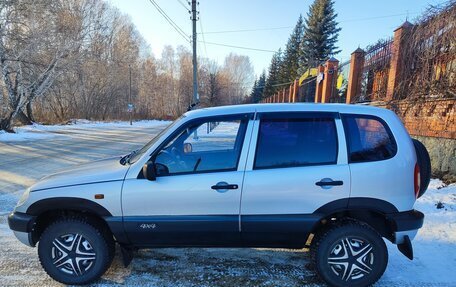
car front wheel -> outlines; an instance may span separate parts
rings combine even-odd
[[[40,239],[38,247],[38,253],[40,261],[47,274],[55,280],[65,284],[76,285],[88,284],[100,278],[110,265],[113,259],[114,245],[113,239],[104,234],[95,226],[90,224],[83,219],[76,218],[72,219],[64,219],[55,222],[45,229]]]
[[[336,224],[317,237],[317,241],[313,244],[312,248],[314,264],[318,275],[331,286],[369,286],[375,283],[382,275],[386,268],[388,260],[388,255],[386,246],[382,238],[376,231],[366,224],[355,221],[347,221],[342,223]]]

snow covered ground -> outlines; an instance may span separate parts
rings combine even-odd
[[[19,134],[0,134],[0,286],[60,286],[45,274],[39,263],[35,248],[29,248],[18,242],[8,228],[6,220],[7,213],[12,210],[24,188],[32,184],[45,175],[73,165],[115,155],[124,154],[143,145],[169,123],[167,122],[146,121],[134,123],[131,127],[127,122],[107,123],[80,122],[74,125],[18,127]],[[301,250],[244,249],[160,249],[140,251],[128,268],[123,268],[118,254],[113,265],[97,286],[118,286],[123,284],[129,286],[316,286],[321,286],[313,271],[306,268],[308,261],[307,251]],[[430,187],[424,196],[417,201],[416,208],[424,212],[426,217],[424,225],[413,242],[415,255],[415,259],[410,261],[400,254],[395,245],[388,244],[390,258],[386,272],[376,286],[456,286],[456,184],[445,186],[440,180],[432,180]]]
[[[91,121],[80,119],[76,120],[72,120],[71,124],[61,125],[44,125],[36,124],[27,126],[23,126],[14,128],[16,133],[7,133],[3,131],[0,131],[0,142],[22,141],[26,141],[44,139],[48,139],[54,137],[62,136],[64,131],[70,130],[87,129],[126,127],[130,126],[129,122],[123,121],[106,122],[98,121]],[[143,120],[133,122],[135,127],[145,127],[162,126],[167,124],[170,122],[155,120]]]

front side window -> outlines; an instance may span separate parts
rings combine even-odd
[[[397,146],[393,136],[389,129],[383,121],[375,117],[363,115],[342,115],[343,122],[347,139],[349,157],[349,161],[353,163],[374,161],[385,160],[393,157],[397,151]]]
[[[218,119],[204,121],[188,125],[174,137],[158,152],[154,162],[162,167],[161,172],[157,175],[167,175],[217,171],[236,170],[244,138],[247,123],[247,119],[232,119],[228,120]]]
[[[265,118],[261,119],[260,124],[256,152],[254,168],[257,169],[272,168],[291,167],[311,165],[335,164],[337,161],[337,152],[338,144],[336,126],[333,118],[316,117],[292,118],[282,117],[284,118]]]

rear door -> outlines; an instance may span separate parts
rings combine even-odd
[[[252,144],[250,150],[246,168],[241,205],[241,233],[244,244],[252,246],[300,246],[304,244],[309,231],[319,218],[314,212],[322,206],[335,200],[348,198],[350,190],[350,173],[347,161],[345,138],[342,124],[337,113],[296,112],[292,113],[278,113],[259,113],[254,125],[253,140],[257,144]]]

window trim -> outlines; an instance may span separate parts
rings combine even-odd
[[[345,113],[340,114],[344,129],[345,139],[346,139],[347,159],[348,164],[367,163],[371,162],[375,162],[389,160],[393,158],[397,155],[398,151],[398,147],[397,142],[389,126],[386,121],[381,118],[377,116],[365,114]],[[351,152],[350,148],[351,144],[349,133],[349,129],[347,125],[347,121],[345,120],[349,117],[360,118],[365,119],[376,120],[382,124],[390,139],[395,148],[395,152],[389,157],[384,159],[371,160],[359,161],[351,161]]]
[[[243,133],[242,139],[240,139],[241,145],[247,134],[249,121],[254,118],[254,112],[250,113],[244,113],[223,115],[209,116],[192,119],[184,123],[173,132],[164,140],[160,144],[150,155],[148,162],[155,162],[156,157],[159,151],[169,143],[169,141],[173,139],[189,126],[210,121],[233,121],[238,120],[245,123],[245,127]],[[165,175],[159,175],[156,177],[164,177],[184,175],[195,174],[199,174],[219,172],[225,172],[236,171],[238,168],[241,155],[244,148],[245,147],[241,146],[236,164],[234,168],[202,171],[196,171],[182,172]],[[137,178],[142,178],[142,169],[139,173]]]
[[[335,112],[268,112],[264,113],[258,113],[257,117],[258,121],[258,130],[256,135],[256,139],[255,152],[253,160],[252,170],[280,169],[285,168],[309,167],[314,166],[318,166],[337,165],[339,156],[339,135],[336,120],[340,118],[339,113]],[[262,120],[268,120],[270,119],[331,119],[333,123],[335,132],[336,146],[336,153],[335,160],[330,162],[318,163],[312,163],[292,165],[288,165],[260,167],[256,166],[257,159],[261,125]]]
[[[257,120],[268,119],[293,118],[297,119],[310,118],[331,118],[335,120],[340,118],[340,116],[338,112],[331,112],[309,111],[289,111],[291,112],[285,111],[280,111],[278,112],[264,112],[258,113],[256,118]]]

